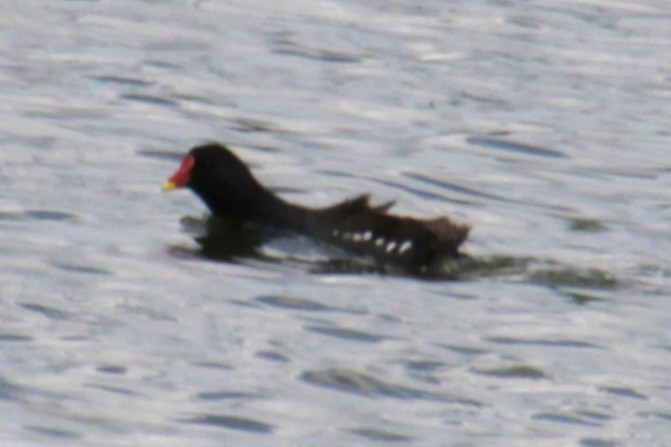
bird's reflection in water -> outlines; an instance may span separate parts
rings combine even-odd
[[[302,266],[312,273],[331,274],[368,274],[373,273],[389,275],[419,276],[435,279],[456,279],[459,275],[456,269],[460,263],[453,262],[448,268],[436,273],[418,275],[414,272],[405,271],[396,267],[377,263],[370,259],[347,254],[346,252],[314,242],[308,247],[304,239],[297,236],[291,239],[292,233],[288,231],[275,229],[236,220],[223,218],[212,215],[206,215],[202,217],[184,216],[181,221],[184,231],[192,236],[198,247],[195,253],[191,250],[190,255],[215,261],[237,263],[252,259],[269,262],[291,264]],[[283,237],[295,242],[295,247],[282,249],[270,255],[267,246]],[[321,255],[315,256],[308,253],[314,251],[316,246]],[[178,251],[184,256],[184,248]]]
[[[231,262],[246,258],[265,258],[258,249],[273,236],[268,229],[255,225],[235,220],[222,218],[212,215],[207,215],[200,218],[189,216],[180,219],[184,230],[192,236],[199,246],[198,254],[206,259],[218,261]]]
[[[370,259],[359,257],[317,242],[309,243],[309,239],[299,237],[291,232],[231,219],[221,218],[210,214],[200,217],[186,216],[181,219],[183,230],[192,236],[198,246],[196,250],[179,247],[172,247],[173,254],[182,257],[205,259],[219,262],[240,263],[251,260],[290,265],[318,274],[376,274],[413,277],[428,280],[466,280],[491,276],[506,277],[518,281],[529,281],[555,288],[566,286],[610,289],[617,286],[617,281],[605,272],[593,269],[577,270],[553,262],[505,256],[476,257],[466,256],[459,259],[446,261],[433,270],[422,272],[404,270],[397,267],[377,263]],[[316,249],[320,255],[313,255]],[[278,244],[278,240],[287,242]]]

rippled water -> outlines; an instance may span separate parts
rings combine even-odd
[[[671,306],[670,218],[671,26],[667,1],[519,2],[392,2],[54,1],[5,2],[0,8],[0,109],[0,300],[0,441],[11,446],[430,445],[481,446],[666,446],[671,435]],[[379,201],[396,200],[398,213],[425,216],[447,214],[474,227],[465,250],[481,263],[459,281],[423,281],[407,277],[349,273],[312,273],[309,258],[322,255],[304,239],[275,240],[260,247],[271,260],[245,256],[224,260],[203,256],[185,222],[202,222],[203,205],[189,193],[159,194],[159,186],[189,147],[208,139],[231,143],[262,180],[294,201],[317,206],[369,191]],[[296,252],[308,261],[294,262]]]

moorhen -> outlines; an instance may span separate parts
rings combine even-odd
[[[429,271],[442,261],[458,259],[463,256],[459,251],[459,247],[467,237],[470,227],[456,223],[446,217],[423,219],[387,214],[394,202],[377,205],[369,205],[369,195],[363,195],[323,208],[311,208],[288,202],[258,182],[245,164],[226,146],[216,143],[194,147],[183,159],[179,168],[163,185],[163,190],[187,187],[202,199],[213,214],[217,216],[300,233],[318,241],[333,245],[352,253],[373,259],[377,265],[387,265],[399,267],[411,273],[423,274]]]

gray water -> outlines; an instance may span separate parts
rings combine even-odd
[[[9,446],[331,446],[340,445],[490,446],[668,446],[671,435],[671,252],[670,221],[671,26],[668,1],[551,2],[333,1],[308,2],[220,1],[49,1],[5,1],[0,8],[0,301],[0,443]],[[203,216],[204,206],[186,190],[162,195],[158,189],[190,146],[209,140],[229,142],[262,180],[291,200],[316,207],[370,191],[375,201],[397,200],[397,213],[427,217],[445,214],[474,227],[464,249],[476,259],[513,259],[515,268],[479,272],[457,281],[424,281],[408,277],[347,273],[314,274],[305,263],[289,262],[287,242],[273,242],[261,248],[277,262],[246,259],[219,263],[198,255],[198,246],[179,220]]]

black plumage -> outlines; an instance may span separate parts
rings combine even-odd
[[[393,215],[388,213],[394,202],[377,205],[370,205],[368,195],[363,195],[325,208],[311,208],[288,202],[258,182],[249,169],[238,157],[225,146],[214,143],[193,148],[184,158],[179,169],[164,185],[164,189],[188,187],[203,200],[214,215],[298,232],[319,241],[334,245],[350,252],[373,259],[377,263],[397,266],[413,272],[423,272],[439,262],[462,257],[459,247],[468,236],[469,226],[456,223],[446,217],[423,219]]]

